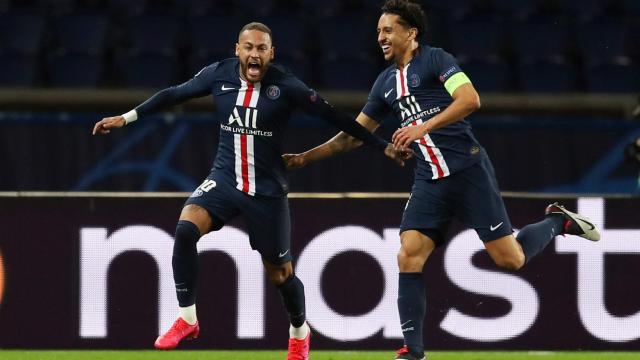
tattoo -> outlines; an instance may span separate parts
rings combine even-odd
[[[344,132],[341,132],[328,142],[329,149],[331,150],[332,155],[334,155],[342,153],[347,152],[356,148],[362,144],[362,141]]]

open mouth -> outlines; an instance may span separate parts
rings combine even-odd
[[[258,61],[249,61],[248,65],[247,66],[247,74],[250,76],[259,76],[261,72],[261,67]]]
[[[388,44],[384,44],[381,46],[383,53],[387,53],[391,48],[392,47]]]

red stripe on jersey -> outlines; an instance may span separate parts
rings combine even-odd
[[[427,151],[432,163],[436,166],[438,177],[439,178],[445,177],[444,176],[444,172],[432,148],[427,144],[427,143],[423,136],[421,139],[420,137],[420,144],[426,147]],[[413,126],[416,126],[416,122],[412,122]]]
[[[243,106],[245,107],[249,107],[251,101],[252,93],[253,95],[254,84],[252,83],[248,83],[248,87],[245,93],[245,96],[243,102]]]
[[[405,95],[405,87],[404,82],[405,84],[404,77],[404,73],[403,69],[400,69],[399,72],[400,79],[401,85],[401,97],[404,97]]]
[[[249,188],[248,170],[247,151],[247,134],[240,134],[241,150],[241,157],[242,165],[241,163],[242,179],[243,182],[242,187],[242,191],[248,194]]]

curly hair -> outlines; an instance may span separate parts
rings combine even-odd
[[[426,30],[426,16],[424,11],[419,4],[408,0],[387,0],[381,9],[383,14],[384,13],[394,14],[399,16],[398,22],[402,24],[403,26],[416,28],[418,33],[416,37],[422,37]]]

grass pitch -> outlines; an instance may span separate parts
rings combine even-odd
[[[153,359],[166,360],[282,360],[286,357],[285,351],[173,351],[169,352],[151,351],[35,351],[13,350],[0,350],[0,359],[7,360],[78,360],[82,359],[101,360],[149,360]],[[467,351],[463,352],[429,352],[428,360],[532,360],[623,360],[640,359],[640,352],[500,352]],[[394,355],[392,351],[312,351],[310,359],[317,360],[392,360]]]

